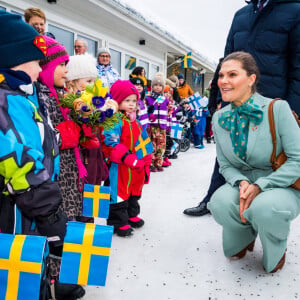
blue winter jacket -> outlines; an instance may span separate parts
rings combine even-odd
[[[261,73],[261,77],[258,86],[258,91],[264,96],[271,98],[281,98],[287,100],[293,110],[300,114],[300,0],[270,0],[264,9],[259,12],[257,8],[257,0],[250,0],[248,5],[237,11],[234,17],[227,39],[225,50],[225,56],[236,51],[245,51],[250,53],[254,56]]]

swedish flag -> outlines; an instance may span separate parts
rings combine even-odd
[[[185,56],[184,54],[183,61],[181,63],[181,67],[182,69],[185,68],[183,69],[187,68],[192,67],[192,60],[191,58],[192,52],[188,52]]]
[[[136,58],[134,57],[130,57],[125,66],[126,69],[130,70],[136,67]]]
[[[86,285],[104,286],[106,281],[107,271],[113,232],[113,226],[99,225],[88,223],[74,222],[72,221],[67,223],[67,233],[64,241],[61,267],[59,281],[63,283],[68,283]]]
[[[39,236],[16,235],[0,233],[0,300],[17,300],[39,299],[40,285],[43,269],[43,258],[46,245],[46,238]]]
[[[102,186],[89,184],[85,184],[84,186],[83,197],[83,216],[98,217],[107,219],[109,214],[110,196],[110,187],[106,186]]]
[[[153,146],[151,141],[146,130],[146,127],[145,127],[139,137],[136,143],[135,144],[135,149],[137,158],[140,159],[153,152]]]

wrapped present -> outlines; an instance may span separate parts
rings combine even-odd
[[[43,263],[44,253],[48,253],[48,249],[46,237],[21,235],[16,235],[0,233],[0,300],[38,300],[39,298],[41,280],[44,269]]]
[[[135,149],[137,158],[140,159],[141,159],[147,155],[152,153],[154,149],[151,141],[149,137],[147,131],[145,126],[137,141],[135,144]]]
[[[85,285],[105,286],[107,271],[108,266],[113,230],[113,226],[99,225],[90,223],[72,222],[67,222],[67,233],[64,241],[61,267],[59,281],[62,283],[67,283]]]
[[[83,197],[83,216],[94,217],[105,218],[107,219],[109,214],[110,196],[110,187],[106,186],[102,186],[89,184],[85,184],[84,186]]]
[[[181,139],[182,135],[183,127],[183,125],[179,123],[173,123],[171,129],[170,136],[173,138],[177,139]]]

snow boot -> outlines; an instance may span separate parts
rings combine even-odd
[[[85,295],[85,291],[83,287],[79,285],[75,284],[70,284],[60,283],[57,281],[52,280],[50,285],[50,289],[51,299],[60,300],[75,300],[81,298]]]
[[[128,221],[131,226],[131,227],[135,228],[139,228],[143,226],[144,224],[144,220],[138,217],[133,217],[128,219],[130,220]]]
[[[114,231],[118,236],[123,237],[129,236],[132,235],[133,230],[130,225],[126,224],[128,225],[121,226],[123,227],[114,228]]]
[[[158,166],[156,167],[158,172],[163,172],[165,170],[160,166]]]
[[[173,164],[170,162],[168,157],[167,156],[164,158],[164,162],[166,162],[169,166]]]
[[[157,172],[158,171],[156,167],[154,166],[150,166],[150,171],[153,172]]]

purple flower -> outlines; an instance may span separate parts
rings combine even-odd
[[[105,97],[108,98],[112,99],[113,98],[111,94],[109,93],[107,93]]]
[[[100,114],[100,116],[98,120],[99,123],[105,122],[104,121],[106,117],[105,114],[106,113],[102,111]]]
[[[82,117],[82,121],[83,123],[87,123],[91,120],[90,119],[86,117]]]
[[[102,97],[100,97],[96,96],[92,98],[92,102],[93,104],[96,108],[100,108],[104,106],[105,102],[105,99]]]
[[[113,113],[114,113],[113,109],[109,108],[105,111],[105,116],[108,118],[112,117]]]
[[[83,105],[81,108],[82,111],[85,112],[89,112],[90,110],[90,109],[87,105]]]

